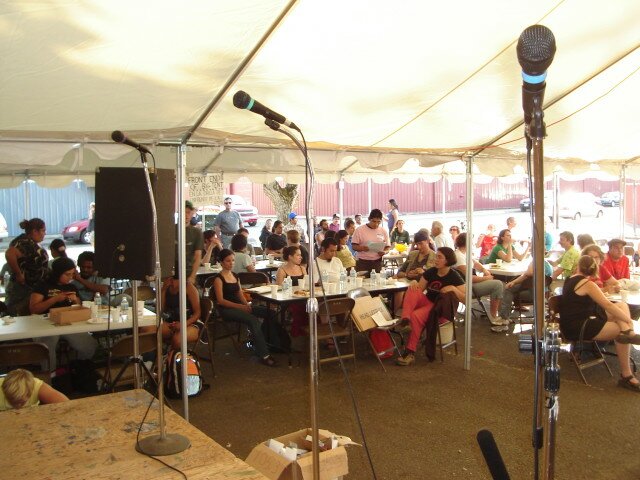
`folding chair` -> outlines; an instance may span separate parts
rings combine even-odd
[[[207,297],[202,297],[200,300],[200,308],[201,312],[200,319],[204,325],[200,331],[197,339],[188,349],[195,351],[200,344],[207,345],[209,352],[209,356],[208,358],[201,356],[200,359],[207,360],[210,362],[212,370],[212,376],[215,377],[215,370],[213,358],[213,343],[210,339],[210,335],[209,331],[210,325],[210,319],[213,307],[213,303],[211,299]]]
[[[595,317],[590,317],[582,326],[578,340],[569,340],[562,337],[565,343],[568,344],[568,352],[582,379],[585,384],[589,385],[583,373],[584,370],[597,365],[604,364],[610,376],[614,376],[604,356],[604,353],[598,342],[594,340],[584,340],[584,331],[590,319]],[[548,298],[549,321],[559,323],[559,306],[561,296],[555,295]],[[583,361],[582,355],[587,351],[594,356],[591,360]],[[591,346],[589,350],[585,349],[585,346]]]
[[[139,358],[134,357],[134,337],[130,335],[121,338],[110,348],[110,356],[111,358],[106,367],[97,369],[104,382],[106,391],[114,391],[115,387],[125,385],[132,385],[134,382],[134,364],[138,363],[142,369],[153,382],[154,386],[157,385],[156,379],[141,359],[143,354],[156,351],[157,343],[157,337],[155,332],[138,334],[139,342]],[[113,371],[119,367],[114,378]]]
[[[39,378],[48,384],[51,384],[51,373],[49,353],[49,349],[45,344],[37,342],[28,342],[24,343],[16,343],[0,344],[0,368],[7,367],[8,370],[20,367],[34,366],[38,365],[38,370],[32,370],[35,376]]]
[[[324,363],[339,361],[342,359],[352,358],[355,366],[355,344],[353,332],[353,323],[351,319],[351,314],[355,301],[351,298],[334,298],[321,301],[319,305],[318,315],[320,319],[326,319],[328,323],[322,323],[318,324],[317,333],[317,341],[333,339],[336,350],[336,355],[331,356],[318,359],[320,365]],[[339,352],[338,338],[343,338],[346,337],[351,337],[351,353],[346,354]],[[331,318],[335,317],[335,323]]]
[[[352,315],[352,319],[358,331],[365,336],[369,344],[374,355],[386,373],[386,369],[381,358],[390,352],[396,351],[397,355],[401,355],[400,350],[394,338],[394,334],[400,337],[401,344],[404,344],[404,340],[399,332],[394,330],[395,324],[400,320],[396,318],[394,324],[384,327],[371,326],[370,328],[366,328],[366,326]],[[372,342],[369,333],[375,329],[376,329],[388,332],[392,342],[393,347],[383,351],[378,352]],[[363,288],[357,288],[349,291],[346,294],[348,298],[352,298],[357,303],[357,298],[372,298],[368,291]],[[383,314],[386,313],[385,317],[391,319],[391,315],[383,304],[381,305],[384,310]]]
[[[241,272],[237,274],[240,282],[243,288],[249,287],[250,288],[256,286],[265,285],[270,283],[269,277],[265,273],[261,272]]]

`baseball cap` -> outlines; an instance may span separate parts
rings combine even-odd
[[[191,210],[194,210],[194,206],[192,202],[188,200],[186,200],[185,203],[185,208],[187,208]]]
[[[625,246],[626,245],[626,241],[619,239],[616,238],[609,241],[608,244],[609,248],[617,244]]]
[[[292,219],[298,216],[297,215],[295,212],[291,212],[288,216],[289,219]]]

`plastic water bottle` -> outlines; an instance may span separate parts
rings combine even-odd
[[[286,277],[283,282],[282,287],[282,291],[283,295],[288,295],[290,292],[291,287],[292,289],[292,281],[290,277]]]
[[[96,292],[94,296],[94,304],[98,307],[100,307],[102,303],[102,301],[101,296],[99,292]]]
[[[375,270],[376,269],[372,269],[370,275],[370,281],[372,285],[376,285],[377,283],[377,274]]]
[[[356,280],[357,276],[357,271],[356,273],[355,267],[352,267],[350,273],[350,281],[352,288],[355,288],[357,284]]]
[[[344,291],[345,290],[347,277],[346,270],[343,268],[340,273],[339,280],[339,287],[340,291]]]
[[[322,283],[325,287],[329,280],[329,275],[327,270],[323,270],[321,274],[321,277]]]
[[[379,285],[383,286],[386,285],[386,272],[383,268],[378,276],[378,281]]]
[[[128,311],[129,305],[126,297],[123,297],[120,306],[120,314],[122,321],[126,321],[128,317]]]

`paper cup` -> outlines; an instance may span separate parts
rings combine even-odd
[[[363,283],[363,278],[361,277],[356,277],[356,287],[362,287]]]
[[[142,316],[144,313],[144,308],[145,302],[142,300],[138,300],[137,303],[137,308],[138,316]]]
[[[325,286],[326,292],[329,294],[334,294],[336,291],[336,284],[333,282],[327,282],[327,284]]]
[[[91,310],[91,316],[93,319],[97,318],[98,314],[98,306],[96,305],[92,301]]]
[[[496,259],[496,266],[501,266],[503,264],[503,260],[501,259]]]
[[[305,289],[306,287],[306,282],[304,278],[298,280],[298,287],[301,289]]]
[[[276,297],[278,289],[278,285],[271,285],[271,293],[272,297]]]
[[[94,302],[92,301],[82,301],[82,306],[86,308],[91,308],[93,306]]]
[[[274,256],[272,255],[268,255],[268,261],[269,265],[273,265],[274,263]]]
[[[212,267],[211,263],[205,263],[204,265],[206,270],[212,269]]]

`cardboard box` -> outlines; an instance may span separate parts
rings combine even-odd
[[[256,446],[247,457],[246,462],[271,480],[311,480],[313,476],[312,454],[311,449],[312,443],[306,440],[307,435],[311,435],[311,429],[304,429],[273,439],[287,446],[292,442],[296,444],[298,448],[308,450],[294,461],[289,460],[268,447],[269,441],[263,442]],[[331,442],[332,433],[325,430],[319,430],[319,439],[324,445],[324,450],[319,453],[320,465],[320,480],[327,480],[338,479],[348,473],[348,461],[345,447],[341,445],[331,448]]]
[[[377,327],[377,325],[372,318],[375,313],[380,312],[386,321],[391,321],[393,318],[380,297],[363,296],[355,299],[355,304],[351,314],[354,323],[357,329],[361,332],[370,330]]]
[[[69,325],[76,322],[86,321],[91,318],[91,310],[92,309],[80,306],[69,306],[71,307],[50,308],[49,315],[51,320],[54,324],[61,325]]]

